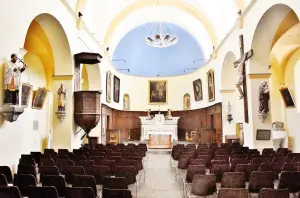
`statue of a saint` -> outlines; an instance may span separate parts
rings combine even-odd
[[[245,53],[241,62],[235,66],[233,67],[236,68],[237,68],[238,74],[238,76],[236,86],[237,87],[240,94],[240,98],[241,100],[244,96],[244,95],[243,91],[241,87],[243,84],[244,74],[243,76],[244,65],[247,59],[247,53]]]
[[[151,109],[148,109],[147,112],[147,117],[151,117]]]
[[[4,104],[20,105],[19,104],[19,90],[22,83],[21,80],[21,73],[27,69],[27,65],[21,60],[18,58],[16,54],[12,54],[11,56],[11,60],[10,61],[6,63],[5,69],[4,80],[4,88],[5,92],[4,97]]]
[[[168,109],[167,118],[172,118],[171,111],[171,109]]]
[[[65,111],[66,106],[67,94],[67,89],[61,82],[61,85],[59,89],[58,90],[57,94],[58,94],[57,98],[58,102],[58,111]]]
[[[268,114],[269,110],[269,99],[270,99],[268,83],[267,81],[264,81],[261,85],[259,89],[259,113],[264,114]]]

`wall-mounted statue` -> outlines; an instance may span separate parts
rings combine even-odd
[[[21,73],[27,69],[27,65],[19,58],[18,58],[16,54],[12,54],[11,56],[11,60],[6,63],[4,77],[4,88],[5,92],[4,97],[4,104],[15,105],[19,105],[19,90],[22,83],[21,80]]]
[[[67,95],[67,89],[63,83],[61,83],[61,85],[57,92],[58,110],[56,113],[57,116],[60,120],[61,123],[64,119],[66,115],[66,111]]]
[[[66,107],[67,93],[67,89],[64,84],[61,83],[61,85],[57,92],[58,96],[57,94],[58,106],[58,111],[65,111]]]
[[[269,110],[269,103],[270,95],[269,90],[268,83],[269,82],[265,81],[260,85],[259,90],[259,117],[262,121],[268,116]]]

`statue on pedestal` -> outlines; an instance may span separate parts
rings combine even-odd
[[[270,95],[269,91],[268,82],[266,81],[264,81],[261,85],[259,89],[259,119],[263,120],[262,121],[268,116],[269,110],[269,103]]]
[[[168,109],[167,118],[168,119],[172,118],[171,111],[171,109]]]
[[[60,89],[59,87],[57,94],[58,93],[57,99],[58,101],[58,111],[65,111],[66,107],[67,93],[67,89],[64,85],[64,84],[61,83]]]
[[[11,56],[11,60],[10,61],[6,63],[4,77],[4,91],[5,89],[4,98],[4,104],[13,105],[19,105],[19,90],[22,83],[21,80],[21,76],[22,72],[26,70],[27,66],[22,60],[18,58],[16,54],[12,54]]]
[[[147,117],[151,117],[151,109],[148,109],[147,112]]]

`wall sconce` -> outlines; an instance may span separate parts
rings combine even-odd
[[[57,92],[58,109],[56,113],[57,116],[61,123],[62,123],[66,116],[66,108],[67,94],[67,90],[63,83],[61,83],[61,85]]]
[[[230,102],[228,102],[227,111],[227,120],[229,123],[230,124],[233,119],[232,117],[231,110],[231,106]]]

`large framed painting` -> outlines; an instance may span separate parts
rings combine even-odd
[[[167,81],[165,80],[150,80],[149,83],[148,88],[149,86],[149,97],[148,95],[149,100],[149,104],[167,104],[168,97],[167,92],[168,94],[167,85]]]
[[[120,91],[120,79],[118,77],[114,75],[114,87],[113,94],[114,92],[113,96],[114,102],[119,103]]]
[[[109,104],[111,102],[111,98],[112,86],[112,75],[110,71],[107,71],[106,78],[106,100]]]
[[[194,81],[193,82],[194,95],[195,101],[199,101],[203,100],[203,94],[202,87],[202,83],[201,79],[198,79]]]
[[[288,88],[287,87],[283,87],[285,88],[282,88],[279,90],[281,94],[283,100],[286,108],[295,108],[295,104],[292,96]]]
[[[214,76],[214,72],[212,69],[208,71],[207,74],[208,90],[208,101],[210,102],[215,100],[215,87]]]
[[[124,94],[123,99],[123,110],[130,110],[130,98],[128,94],[126,94],[128,93]]]
[[[39,110],[43,109],[44,104],[47,97],[48,91],[46,88],[38,88],[38,90],[34,92],[33,100],[32,105],[32,109],[39,109]]]
[[[191,105],[190,100],[190,94],[186,93],[183,98],[183,109],[185,110],[190,109]]]
[[[27,83],[22,83],[22,87],[21,100],[21,105],[23,108],[27,108],[29,104],[29,101],[31,94],[33,86]]]

